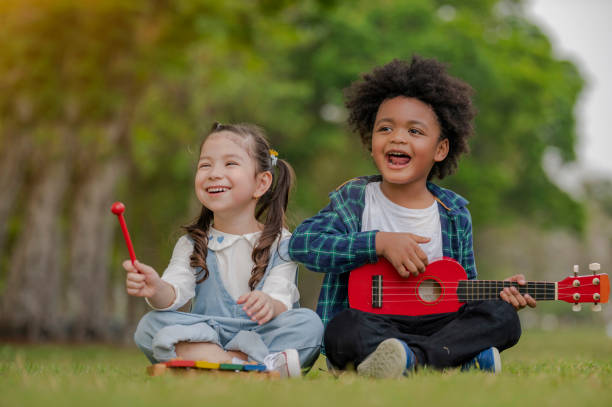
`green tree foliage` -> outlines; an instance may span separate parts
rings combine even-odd
[[[575,127],[573,107],[583,82],[572,63],[555,59],[548,40],[538,28],[522,17],[520,2],[499,2],[486,0],[463,2],[420,0],[421,1],[344,2],[328,12],[303,18],[297,23],[311,34],[310,40],[303,46],[291,51],[289,60],[296,61],[287,74],[291,83],[302,84],[307,91],[303,96],[301,112],[308,112],[311,120],[305,125],[280,127],[277,132],[300,131],[299,135],[286,137],[294,141],[289,151],[301,174],[308,174],[317,181],[311,184],[308,176],[301,178],[300,206],[312,209],[311,202],[321,204],[326,199],[321,195],[349,176],[371,171],[363,162],[363,154],[356,149],[358,136],[348,136],[345,127],[322,119],[320,114],[325,107],[342,106],[342,89],[363,73],[394,58],[407,59],[414,53],[448,62],[452,73],[469,82],[476,89],[475,102],[480,112],[476,124],[476,136],[472,141],[472,154],[460,163],[458,173],[443,182],[472,200],[471,208],[476,225],[527,217],[544,226],[557,226],[580,230],[584,221],[583,207],[557,188],[543,172],[542,157],[547,148],[556,146],[565,161],[574,159]],[[285,104],[292,111],[275,116],[293,116],[292,104]]]
[[[330,8],[315,2],[294,3],[276,14],[272,20],[249,16],[249,47],[236,47],[224,40],[217,41],[214,54],[208,41],[198,44],[192,56],[192,69],[184,95],[186,108],[192,113],[192,124],[201,132],[214,120],[253,121],[267,128],[275,145],[296,168],[299,184],[292,207],[296,222],[325,205],[327,193],[347,178],[375,171],[355,135],[350,135],[343,123],[342,90],[363,73],[394,58],[408,59],[415,53],[447,62],[452,73],[468,81],[475,89],[475,101],[479,111],[476,136],[472,141],[472,154],[461,161],[458,172],[443,183],[470,198],[476,225],[511,221],[517,218],[532,219],[542,226],[581,230],[584,223],[584,209],[552,183],[542,168],[542,157],[547,148],[555,147],[565,161],[574,159],[575,129],[573,107],[583,82],[573,64],[555,58],[548,40],[539,29],[521,15],[521,2],[481,0],[471,2],[421,0],[412,2],[394,1],[372,2],[364,1],[338,2]]]

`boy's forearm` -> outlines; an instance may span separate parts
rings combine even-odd
[[[148,298],[150,305],[155,308],[162,309],[168,308],[169,306],[173,304],[176,299],[176,295],[174,287],[170,284],[165,281],[160,279],[159,285],[156,289],[156,291],[154,295]]]
[[[361,232],[359,223],[348,208],[342,211],[341,199],[332,197],[332,201],[316,215],[306,220],[295,229],[289,244],[289,254],[294,261],[302,263],[309,269],[316,272],[331,273],[342,273],[350,271],[364,264],[377,261],[375,238],[376,231]]]
[[[312,271],[328,273],[342,273],[350,271],[366,263],[372,263],[377,261],[375,231],[368,231],[345,234],[331,234],[321,233],[313,237],[312,233],[301,235],[295,232],[290,243],[289,252],[292,259],[303,264]]]

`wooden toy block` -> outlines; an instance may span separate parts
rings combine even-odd
[[[189,360],[172,360],[164,363],[168,367],[195,367],[195,361]]]
[[[266,366],[262,364],[245,364],[244,367],[244,371],[250,371],[265,372],[266,370]]]
[[[195,361],[195,367],[201,369],[218,369],[220,368],[220,364],[219,363],[215,363],[204,361]]]
[[[166,364],[162,363],[157,363],[159,364],[154,364],[147,367],[147,372],[149,376],[158,376],[162,375],[166,373],[167,368]]]
[[[231,371],[241,371],[243,370],[245,365],[241,364],[221,363],[219,367],[220,370]]]

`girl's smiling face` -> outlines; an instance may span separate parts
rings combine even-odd
[[[203,143],[195,179],[195,191],[199,201],[214,213],[216,220],[218,216],[239,218],[248,217],[254,217],[254,209],[258,198],[266,192],[270,185],[265,174],[270,172],[264,172],[257,174],[256,162],[249,154],[248,148],[250,140],[239,136],[229,131],[221,131],[210,135]]]
[[[371,152],[375,163],[383,178],[383,184],[406,185],[425,184],[428,176],[434,164],[445,159],[448,152],[448,139],[440,139],[440,128],[436,115],[430,106],[417,99],[400,96],[383,101],[378,110],[375,120],[372,135],[372,147]]]

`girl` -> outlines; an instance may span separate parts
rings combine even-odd
[[[270,369],[279,370],[283,376],[299,376],[301,366],[310,368],[318,356],[323,332],[322,322],[312,310],[298,307],[299,294],[296,285],[297,265],[288,258],[289,233],[283,226],[293,175],[292,168],[271,149],[261,129],[249,124],[225,125],[215,123],[209,135],[202,143],[195,179],[195,193],[202,206],[200,216],[194,223],[185,227],[187,233],[178,240],[169,265],[161,278],[154,269],[140,262],[124,261],[123,266],[127,271],[126,286],[128,295],[144,297],[154,310],[145,315],[140,322],[134,336],[136,344],[153,363],[178,357],[190,360],[243,363],[249,360],[265,364]],[[192,298],[191,313],[176,311]]]

